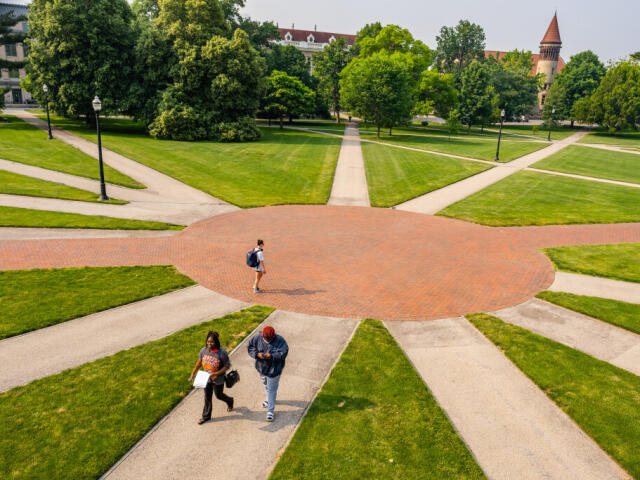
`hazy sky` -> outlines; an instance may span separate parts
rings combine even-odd
[[[436,37],[442,25],[453,26],[461,19],[467,19],[482,26],[485,30],[487,50],[510,50],[516,48],[538,52],[540,42],[557,8],[562,45],[561,56],[568,61],[571,55],[590,48],[604,61],[628,56],[631,52],[640,51],[640,0],[538,0],[534,1],[512,0],[440,0],[436,1],[404,0],[383,1],[379,0],[246,0],[246,6],[242,12],[256,20],[271,20],[283,27],[291,27],[292,22],[299,29],[313,29],[316,24],[318,30],[354,34],[366,23],[381,21],[383,25],[393,23],[409,29],[414,36],[435,49]]]

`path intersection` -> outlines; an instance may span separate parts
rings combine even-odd
[[[257,479],[267,476],[356,329],[359,318],[383,319],[486,474],[492,478],[627,478],[627,474],[463,316],[475,312],[487,312],[638,374],[640,336],[533,298],[540,291],[551,288],[562,291],[620,291],[608,298],[636,299],[637,285],[606,283],[558,275],[540,248],[560,246],[640,242],[640,224],[586,225],[496,228],[430,215],[578,141],[582,132],[538,151],[399,205],[397,209],[370,208],[357,124],[346,127],[328,206],[280,206],[241,210],[107,149],[104,162],[149,187],[141,192],[119,187],[118,198],[132,201],[127,205],[104,205],[0,195],[0,204],[189,224],[184,231],[147,233],[81,230],[0,228],[0,270],[171,264],[200,285],[0,341],[0,360],[6,373],[0,391],[169,334],[190,325],[258,303],[277,308],[268,320],[299,349],[283,390],[282,416],[266,429],[254,401],[261,393],[251,378],[233,389],[245,406],[202,429],[194,425],[201,398],[189,395],[106,474],[106,478],[196,478],[193,438],[201,450],[213,445],[212,431],[228,430],[229,447],[217,456],[225,460],[208,466],[228,478],[246,478],[246,464]],[[270,274],[263,279],[264,294],[251,292],[252,272],[244,265],[243,256],[258,236],[264,239]],[[0,160],[0,168],[89,190],[98,187],[94,181]],[[37,345],[65,353],[45,367],[23,361]],[[111,338],[103,350],[94,353],[81,348],[88,328]],[[56,137],[95,157],[95,144],[56,129]],[[251,370],[246,354],[232,353],[233,364]],[[41,129],[45,124],[28,113],[18,115]],[[123,327],[129,317],[139,319],[135,329]]]

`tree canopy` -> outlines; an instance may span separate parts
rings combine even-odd
[[[270,47],[271,51],[266,55],[267,73],[269,74],[275,70],[287,73],[288,75],[296,77],[302,81],[306,86],[312,88],[314,87],[310,71],[310,66],[303,52],[291,45],[282,46],[282,45],[275,44]]]
[[[470,63],[464,72],[462,79],[462,87],[460,93],[460,117],[463,123],[470,128],[472,124],[484,125],[494,120],[497,116],[499,98],[491,84],[492,68],[487,62],[481,62],[476,60]]]
[[[447,119],[451,111],[456,108],[458,101],[458,92],[455,88],[452,74],[441,74],[434,70],[426,70],[422,74],[418,88],[417,101],[414,111],[417,114],[427,115],[434,114],[442,118]]]
[[[307,87],[296,77],[288,75],[284,72],[274,70],[267,78],[266,94],[264,100],[263,110],[268,114],[270,118],[278,118],[280,121],[280,128],[282,128],[284,115],[291,119],[305,113],[312,112],[315,106],[315,93]]]
[[[439,72],[453,74],[457,87],[460,88],[462,83],[462,75],[465,69],[475,60],[484,58],[485,40],[485,34],[482,27],[467,20],[460,20],[458,24],[454,27],[443,26],[440,31],[440,35],[436,36],[437,44],[437,49],[434,56],[433,63]]]
[[[506,53],[500,60],[491,56],[486,60],[491,69],[491,76],[490,83],[498,97],[498,109],[505,109],[505,118],[512,119],[529,114],[537,101],[537,93],[540,82],[539,77],[532,75],[533,65],[533,56],[530,52],[514,50]]]
[[[336,114],[336,123],[340,121],[341,102],[340,91],[340,74],[347,64],[351,57],[351,53],[348,51],[347,44],[344,38],[340,38],[325,47],[323,51],[313,54],[314,75],[319,81],[318,88],[318,92],[327,102]]]

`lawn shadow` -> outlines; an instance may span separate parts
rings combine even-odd
[[[266,422],[266,409],[261,409],[253,410],[245,406],[235,407],[233,412],[227,415],[219,417],[213,417],[208,423],[215,423],[227,421],[236,421],[240,420],[261,423],[265,424],[259,429],[269,432],[275,432],[291,425],[296,425],[300,420],[304,411],[309,402],[298,400],[276,400],[275,419],[273,422]],[[288,406],[295,408],[281,411],[277,408],[280,406]]]

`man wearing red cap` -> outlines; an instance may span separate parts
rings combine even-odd
[[[282,336],[276,334],[274,328],[270,326],[265,326],[261,334],[257,334],[249,341],[248,348],[248,352],[251,357],[255,359],[255,367],[258,372],[265,387],[267,398],[262,404],[263,408],[267,408],[267,413],[266,420],[270,422],[274,420],[274,412],[276,397],[280,376],[285,365],[285,360],[288,353],[288,345]]]

